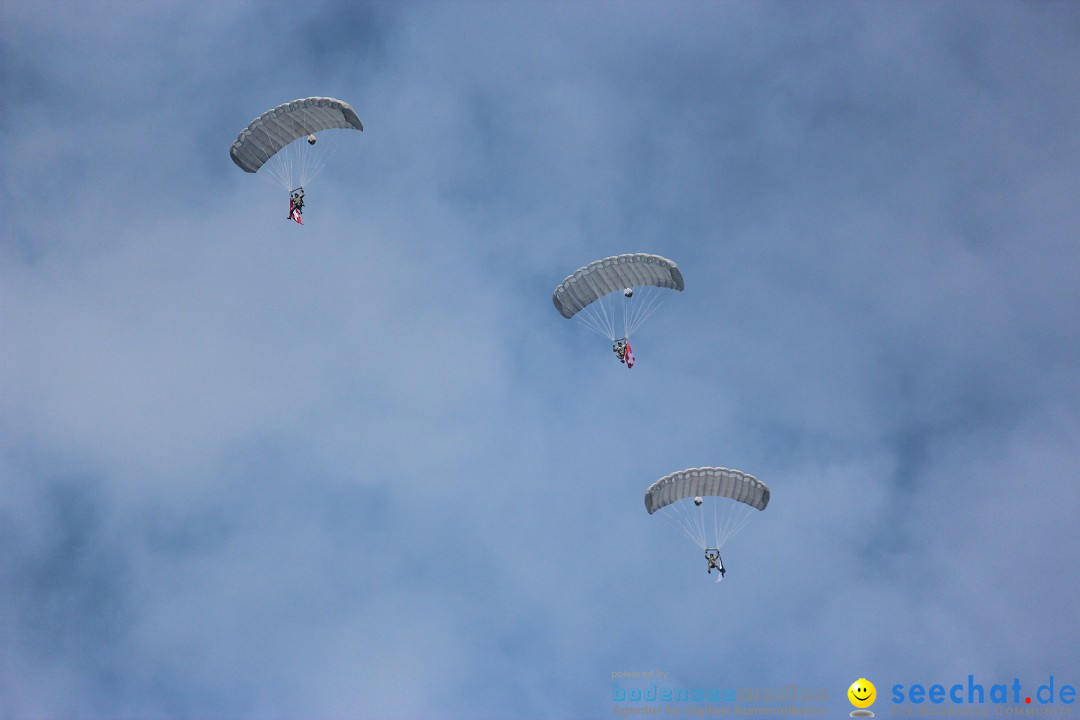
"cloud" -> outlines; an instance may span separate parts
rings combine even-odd
[[[1078,629],[1064,608],[1077,591],[1067,563],[1075,553],[1076,289],[1076,27],[1066,6],[802,6],[687,3],[660,13],[651,4],[431,5],[86,4],[77,20],[54,5],[7,3],[3,11],[5,237],[0,284],[0,609],[0,713],[5,717],[225,716],[570,717],[611,712],[611,672],[662,669],[681,687],[805,685],[841,691],[857,676],[908,683],[976,674],[988,683],[1066,674]],[[228,162],[227,144],[261,110],[312,93],[349,99],[365,122],[310,188],[304,228],[284,221],[284,195]],[[606,343],[553,312],[549,293],[564,276],[593,259],[621,251],[654,251],[677,260],[687,280],[634,340],[639,364],[629,372],[614,362]],[[698,465],[736,466],[771,484],[774,501],[725,551],[728,580],[710,583],[697,549],[641,504],[645,487],[665,473]]]

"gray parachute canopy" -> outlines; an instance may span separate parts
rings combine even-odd
[[[767,485],[751,475],[735,470],[717,467],[705,467],[682,470],[663,477],[648,488],[645,494],[646,509],[651,514],[664,507],[683,499],[699,496],[713,496],[727,498],[759,510],[764,510],[770,501],[770,491]]]
[[[230,148],[230,157],[245,172],[254,173],[276,153],[294,140],[323,130],[335,128],[363,130],[362,124],[353,108],[347,102],[327,97],[310,97],[286,103],[264,113],[249,124],[239,135]]]
[[[612,256],[591,263],[573,273],[557,286],[552,297],[555,307],[563,317],[570,318],[594,301],[610,293],[638,286],[652,286],[680,291],[684,290],[684,281],[680,270],[675,262],[657,255],[637,253]]]

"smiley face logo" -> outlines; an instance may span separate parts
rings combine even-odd
[[[876,688],[872,683],[864,678],[860,678],[849,687],[848,692],[848,697],[853,706],[857,708],[866,708],[873,704],[876,698]]]

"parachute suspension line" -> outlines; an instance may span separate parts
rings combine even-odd
[[[752,507],[741,504],[735,507],[729,508],[721,513],[719,525],[716,529],[716,547],[723,547],[730,539],[747,525],[756,510]]]
[[[583,309],[575,316],[585,325],[591,330],[614,341],[613,333],[608,326],[606,320],[592,304]]]
[[[306,140],[300,138],[295,140],[285,147],[282,152],[286,166],[287,183],[290,190],[306,185],[310,178],[312,165],[318,162],[318,158],[321,153],[317,147],[307,145]]]
[[[286,150],[284,149],[272,158],[256,173],[257,177],[287,191],[294,189],[290,184],[290,175],[288,171],[288,164],[285,158]]]
[[[624,316],[625,326],[625,336],[630,337],[641,325],[647,319],[663,304],[665,297],[662,289],[650,287],[644,287],[634,291],[642,295],[640,302],[636,303],[631,299],[631,305]]]
[[[718,520],[717,504],[713,503],[712,505],[713,513],[713,536],[717,543],[714,547],[719,548],[720,546],[719,542],[720,536]]]
[[[611,336],[601,318],[600,318],[590,305],[574,316],[583,324],[591,330],[602,336],[607,337]]]
[[[704,541],[695,530],[697,530],[692,524],[687,517],[674,511],[663,513],[667,519],[671,523],[694,543],[703,549],[706,547]]]
[[[659,290],[652,293],[648,299],[648,304],[644,306],[642,311],[637,320],[634,329],[636,330],[638,326],[648,320],[652,314],[662,306],[667,298],[667,294]]]
[[[616,339],[615,334],[612,310],[605,303],[605,298],[600,298],[598,301],[586,306],[577,315],[587,327],[612,341]]]
[[[322,145],[310,146],[301,138],[286,146],[266,162],[256,175],[287,191],[291,191],[301,186],[306,186],[323,170],[339,147]]]
[[[637,323],[636,319],[639,309],[644,301],[643,298],[647,295],[649,291],[647,286],[634,288],[634,297],[626,300],[623,304],[623,335],[629,339]]]
[[[313,147],[304,147],[306,140],[300,139],[293,141],[289,147],[295,149],[295,156],[296,160],[294,177],[298,186],[303,186],[308,182],[309,168],[313,161],[312,152],[315,148]]]
[[[280,183],[286,190],[290,191],[297,186],[292,183],[296,179],[295,168],[300,159],[295,141],[282,149],[276,157],[280,157],[279,161],[275,164],[273,157],[270,162],[274,164],[276,169],[280,174]]]
[[[678,529],[685,534],[688,538],[702,549],[706,549],[706,533],[704,525],[704,515],[695,508],[691,510],[686,502],[676,502],[664,509],[663,515]]]
[[[300,185],[306,185],[316,177],[323,170],[338,148],[336,147],[316,146],[318,145],[303,149],[310,157],[310,162],[305,164],[301,169],[301,174]]]
[[[723,549],[732,537],[745,527],[753,516],[755,509],[744,504],[732,505],[709,502],[712,506],[712,522],[708,523],[706,508],[693,506],[689,501],[679,501],[664,508],[662,513],[669,521],[701,549],[712,548]],[[710,534],[708,524],[712,525]]]
[[[627,298],[623,303],[623,337],[629,338],[634,330],[635,324],[634,319],[642,302],[641,298],[647,291],[647,285],[642,287],[632,288],[636,298]]]
[[[299,178],[300,173],[298,169],[302,164],[304,160],[300,153],[298,145],[295,142],[287,148],[288,152],[285,156],[287,163],[285,170],[285,184],[291,186],[289,189],[292,190],[300,185]]]
[[[608,332],[609,339],[615,341],[614,307],[609,306],[608,301],[610,296],[600,297],[596,304],[599,306],[604,321],[604,325]]]
[[[298,160],[295,144],[290,144],[283,148],[265,163],[257,174],[277,186],[287,191],[296,189],[294,169]]]
[[[293,141],[289,147],[294,148],[296,161],[294,178],[297,180],[297,186],[302,186],[306,184],[308,177],[308,168],[312,161],[311,152],[315,147],[304,147],[307,141],[301,138]]]

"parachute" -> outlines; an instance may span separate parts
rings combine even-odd
[[[314,133],[330,129],[364,129],[354,109],[347,102],[327,97],[309,97],[285,103],[262,114],[242,130],[230,148],[230,155],[235,164],[247,173],[257,173],[261,168],[286,190],[305,185],[321,170],[333,150],[324,144],[316,145]],[[306,139],[307,145],[293,142],[301,138]]]
[[[721,548],[748,523],[755,511],[764,511],[770,500],[770,491],[767,485],[751,475],[735,470],[718,467],[705,467],[682,470],[665,476],[649,487],[645,494],[645,506],[650,515],[659,511],[703,550]]]
[[[567,319],[577,317],[590,329],[614,341],[628,338],[664,301],[664,288],[679,291],[684,289],[683,275],[675,262],[657,255],[641,253],[634,253],[608,257],[591,263],[574,272],[555,288],[552,299],[557,311]],[[616,335],[616,304],[622,307],[622,334]],[[623,299],[606,297],[614,293],[622,293]]]

